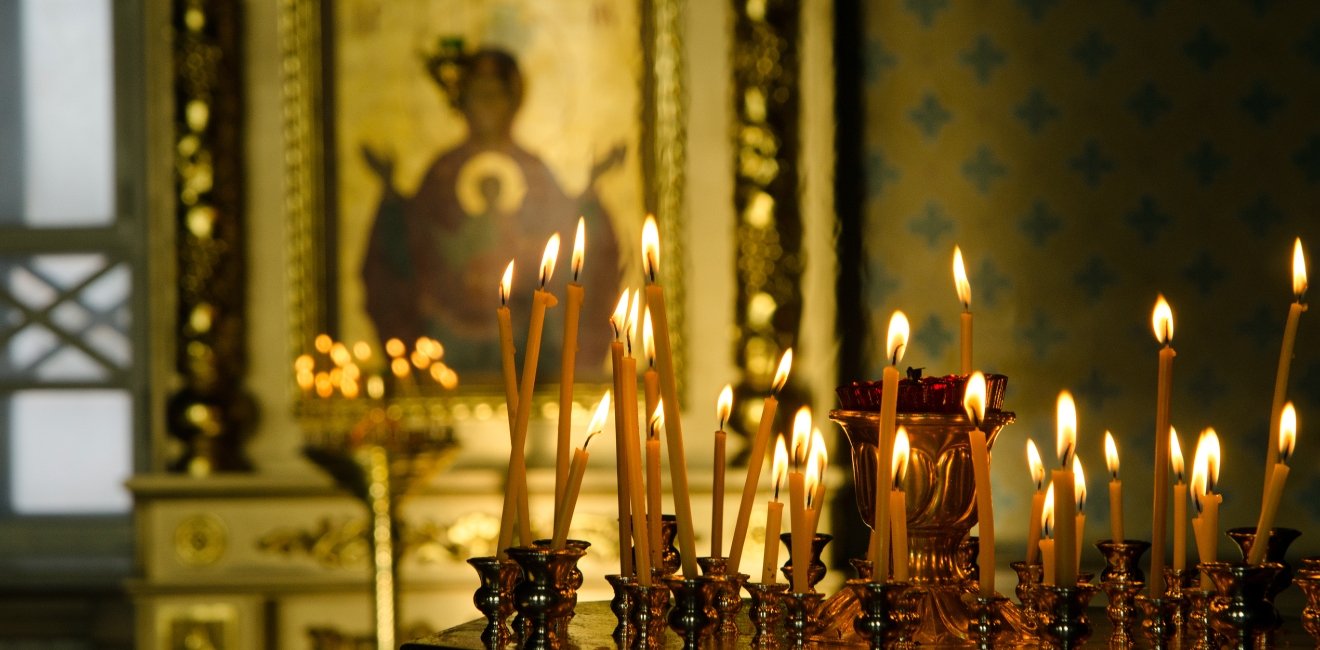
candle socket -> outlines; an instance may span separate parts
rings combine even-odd
[[[1199,586],[1199,571],[1195,568],[1179,570],[1166,566],[1165,573],[1166,597],[1178,600],[1178,607],[1175,618],[1175,624],[1177,628],[1177,636],[1184,636],[1187,623],[1189,605],[1186,598],[1187,593]]]
[[[1138,620],[1139,609],[1136,603],[1136,598],[1144,588],[1144,581],[1130,581],[1108,580],[1101,583],[1101,588],[1107,596],[1106,614],[1111,624],[1111,647],[1131,648],[1134,642],[1133,629]]]
[[[1018,579],[1015,589],[1015,594],[1022,605],[1030,611],[1036,611],[1035,588],[1042,583],[1043,575],[1043,564],[1029,564],[1024,561],[1015,561],[1009,564],[1016,574]]]
[[[1180,607],[1180,599],[1167,596],[1156,598],[1151,598],[1146,594],[1138,594],[1137,602],[1142,614],[1142,632],[1150,647],[1156,650],[1165,650],[1172,647],[1178,636],[1177,618]]]
[[[658,570],[652,570],[656,579],[651,586],[644,586],[633,580],[628,586],[633,603],[630,622],[634,634],[632,647],[644,650],[663,648],[667,613],[670,603],[670,591],[667,586],[662,585]]]
[[[513,590],[520,576],[520,569],[515,561],[507,559],[501,560],[494,556],[471,558],[467,561],[478,573],[480,585],[473,595],[473,603],[486,619],[487,623],[481,634],[481,641],[488,646],[501,646],[512,640],[512,634],[507,624],[508,618],[514,611]]]
[[[1292,566],[1286,561],[1286,553],[1291,544],[1301,536],[1301,531],[1290,528],[1275,527],[1270,530],[1265,555],[1265,561],[1281,564],[1282,568],[1269,587],[1266,594],[1267,602],[1273,603],[1278,594],[1282,593],[1292,583],[1293,571]],[[1226,533],[1237,545],[1245,562],[1255,541],[1256,533],[1255,527],[1230,528]]]
[[[1228,644],[1245,649],[1255,643],[1268,642],[1271,632],[1282,623],[1276,608],[1265,598],[1268,589],[1282,567],[1280,562],[1264,562],[1259,565],[1249,565],[1242,563],[1210,562],[1201,564],[1201,569],[1209,575],[1214,585],[1219,604],[1212,608],[1211,623]]]
[[[522,569],[523,579],[514,590],[514,607],[526,622],[523,638],[523,648],[545,648],[558,647],[567,641],[567,627],[576,603],[577,589],[581,584],[581,572],[573,576],[578,561],[584,556],[589,542],[570,540],[564,549],[553,549],[547,544],[508,549],[508,555]]]
[[[720,557],[699,557],[696,561],[704,576],[718,583],[717,592],[714,596],[713,607],[716,614],[718,635],[723,639],[733,639],[738,635],[737,618],[742,609],[741,588],[750,578],[748,574],[728,572],[728,558]]]
[[[1188,607],[1189,611],[1187,632],[1184,637],[1184,646],[1190,645],[1195,650],[1210,650],[1219,648],[1221,644],[1219,637],[1212,624],[1212,612],[1217,594],[1212,590],[1198,588],[1187,591]]]
[[[851,558],[848,563],[853,567],[855,574],[855,578],[866,581],[872,580],[874,570],[873,564],[870,560],[863,558]]]
[[[1295,575],[1294,580],[1302,591],[1306,599],[1306,604],[1302,612],[1302,623],[1305,630],[1320,644],[1320,557],[1309,557],[1302,559],[1300,568]]]
[[[800,649],[804,647],[816,624],[816,612],[822,601],[823,595],[814,591],[799,593],[790,592],[785,594],[786,610],[785,627],[786,637],[791,647]]]
[[[1141,558],[1150,547],[1150,543],[1142,540],[1101,540],[1094,545],[1100,551],[1106,562],[1106,566],[1099,575],[1102,582],[1144,582],[1145,577],[1139,565]]]
[[[632,610],[635,605],[633,600],[634,593],[631,587],[635,581],[632,577],[615,574],[608,574],[604,577],[613,589],[613,596],[609,603],[611,612],[616,616],[616,626],[610,635],[619,647],[628,647],[635,634],[632,621]]]
[[[1011,629],[1004,619],[1004,609],[1009,604],[1007,598],[998,595],[990,597],[968,594],[965,598],[969,617],[968,638],[980,650],[992,650],[1000,639]]]
[[[911,641],[915,630],[917,604],[921,595],[921,590],[910,583],[894,581],[882,582],[851,580],[846,584],[857,593],[862,606],[861,615],[855,620],[854,629],[874,649],[904,645]]]
[[[1082,646],[1090,636],[1092,631],[1087,610],[1090,601],[1098,589],[1096,585],[1084,581],[1071,586],[1041,585],[1035,590],[1040,594],[1041,630],[1043,639],[1057,648],[1070,649]]]
[[[808,587],[809,591],[815,592],[815,586],[826,576],[828,569],[822,559],[823,549],[832,541],[833,537],[827,534],[815,534],[811,543],[811,556],[808,568]],[[792,554],[792,533],[782,533],[779,538],[788,549],[788,557],[786,561],[781,567],[781,572],[791,584],[793,563],[795,559]]]
[[[765,584],[748,582],[744,585],[750,597],[748,616],[753,628],[753,635],[751,642],[754,647],[761,647],[765,645],[773,645],[783,634],[782,626],[785,613],[785,599],[790,586],[784,583]]]
[[[965,590],[969,593],[979,593],[980,568],[978,564],[979,548],[979,536],[968,536],[959,543],[957,554],[958,569],[961,575]]]
[[[678,575],[664,577],[664,581],[671,591],[673,598],[673,604],[668,616],[669,627],[682,639],[685,648],[698,648],[714,631],[717,620],[715,608],[715,598],[719,590],[724,586],[709,576],[686,579]]]

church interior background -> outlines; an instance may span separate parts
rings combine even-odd
[[[866,0],[570,0],[5,0],[0,14],[0,648],[332,648],[372,634],[366,511],[304,453],[329,436],[346,435],[353,422],[297,382],[295,362],[323,331],[349,341],[376,337],[359,273],[385,189],[364,150],[386,151],[401,194],[416,193],[429,163],[479,125],[444,88],[444,50],[507,49],[526,78],[512,135],[527,158],[481,159],[498,184],[457,191],[462,220],[537,192],[530,159],[617,235],[619,287],[642,284],[636,242],[647,211],[660,219],[680,360],[694,494],[710,494],[715,395],[731,383],[740,404],[758,404],[785,348],[797,355],[778,431],[797,405],[811,405],[834,454],[828,522],[837,566],[864,550],[866,535],[849,487],[846,441],[828,417],[838,384],[880,377],[888,314],[902,308],[913,324],[904,365],[946,375],[958,367],[959,305],[949,266],[960,245],[973,288],[976,366],[1010,377],[1006,405],[1018,418],[997,440],[992,476],[1003,556],[1022,555],[1030,497],[1025,440],[1052,450],[1054,397],[1065,387],[1078,397],[1084,456],[1100,478],[1105,429],[1132,451],[1123,467],[1130,495],[1151,490],[1156,349],[1147,314],[1159,293],[1175,307],[1177,329],[1172,422],[1186,440],[1212,425],[1224,442],[1224,523],[1253,525],[1296,237],[1312,257],[1320,226],[1320,4],[1276,1]],[[502,396],[459,367],[458,386],[406,402],[454,438],[458,453],[402,502],[401,634],[415,636],[476,618],[470,558],[495,544],[509,443]],[[613,445],[601,445],[585,483],[574,532],[596,541],[587,573],[599,577],[616,558]],[[1288,395],[1300,411],[1299,458],[1312,458],[1310,414],[1320,413],[1320,315],[1302,314]],[[1320,472],[1306,459],[1295,465],[1278,523],[1302,530],[1295,557],[1320,554]],[[529,437],[530,493],[551,493],[556,394],[545,388]],[[732,423],[730,485],[744,473],[737,460],[755,411],[740,407]],[[1151,519],[1149,499],[1129,497],[1127,514],[1137,527]],[[581,421],[601,391],[597,381],[575,397]],[[590,581],[583,597],[608,598],[604,581]],[[496,274],[479,291],[497,308]],[[1107,521],[1107,502],[1094,498],[1093,521]],[[710,522],[708,497],[694,519]],[[605,321],[582,326],[604,337]]]

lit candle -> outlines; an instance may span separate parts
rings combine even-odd
[[[1077,562],[1075,555],[1077,550],[1076,539],[1076,487],[1072,461],[1076,446],[1077,415],[1074,400],[1067,390],[1060,392],[1057,402],[1057,438],[1056,445],[1059,468],[1052,471],[1052,483],[1056,492],[1054,504],[1055,582],[1062,586],[1070,586],[1076,583]]]
[[[627,323],[628,339],[627,351],[623,360],[622,387],[621,400],[626,421],[624,434],[620,438],[625,443],[618,462],[626,462],[627,490],[629,497],[629,520],[633,543],[635,572],[640,585],[649,586],[651,582],[651,570],[654,565],[650,539],[650,520],[643,516],[646,506],[638,436],[639,426],[637,403],[636,361],[632,354],[632,341],[636,338],[640,293],[634,290]]]
[[[904,354],[910,328],[906,316],[900,311],[895,311],[890,320],[886,348],[889,365],[885,367],[882,376],[882,396],[878,453],[876,465],[878,472],[875,488],[875,514],[869,548],[875,576],[883,581],[889,574],[890,545],[889,532],[890,521],[888,492],[892,479],[892,464],[884,461],[892,457],[896,424],[896,407],[899,388],[899,374],[897,366]]]
[[[960,338],[961,346],[960,351],[961,375],[969,375],[972,371],[972,316],[970,309],[971,290],[963,262],[963,257],[959,247],[955,246],[953,265],[953,270],[956,288],[959,300],[964,307],[961,316]],[[981,539],[985,539],[982,534]]]
[[[896,431],[893,457],[891,461],[892,487],[889,496],[893,530],[893,574],[896,581],[905,581],[909,578],[910,562],[908,550],[907,517],[905,492],[902,485],[906,475],[910,453],[909,439],[905,428],[900,426]]]
[[[813,441],[808,446],[807,458],[804,466],[804,486],[805,512],[807,524],[808,539],[814,539],[816,532],[816,525],[818,520],[819,504],[816,499],[817,489],[822,483],[817,449]]]
[[[1171,470],[1174,476],[1173,494],[1172,498],[1173,508],[1173,568],[1177,571],[1185,570],[1186,566],[1187,485],[1184,480],[1184,460],[1179,439],[1175,429],[1171,427],[1169,440],[1170,450]]]
[[[1026,560],[1027,564],[1037,564],[1042,528],[1042,513],[1045,509],[1045,468],[1034,441],[1027,439],[1027,450],[1028,462],[1034,487],[1029,523],[1027,553]]]
[[[627,467],[622,457],[626,445],[625,438],[628,434],[628,418],[624,402],[624,387],[628,379],[625,363],[625,341],[628,337],[628,314],[630,291],[625,288],[609,320],[614,336],[611,346],[611,364],[614,392],[621,397],[615,411],[616,450],[620,456],[616,462],[617,525],[619,545],[620,575],[629,576],[634,574],[633,554],[629,552],[631,532],[631,509],[627,486]]]
[[[792,590],[795,594],[808,592],[808,576],[811,559],[811,536],[806,512],[805,479],[804,470],[808,459],[809,433],[811,422],[810,408],[804,406],[799,409],[794,419],[792,431],[792,466],[789,472],[792,558]]]
[[[1220,451],[1218,437],[1213,428],[1207,428],[1201,434],[1195,451],[1191,484],[1192,503],[1198,513],[1192,522],[1197,544],[1198,558],[1201,563],[1217,561],[1218,523],[1218,510],[1223,497],[1213,492],[1218,480]],[[1208,574],[1203,573],[1201,577],[1202,588],[1211,588],[1212,584]]]
[[[731,385],[726,385],[722,390],[717,400],[717,414],[718,428],[714,435],[714,475],[712,505],[711,556],[721,558],[723,523],[724,525],[724,508],[726,460],[726,434],[724,430],[732,408],[733,393]]]
[[[1272,402],[1270,425],[1270,442],[1267,446],[1267,456],[1264,476],[1266,491],[1271,482],[1271,474],[1277,462],[1277,451],[1278,447],[1275,443],[1279,438],[1281,414],[1286,394],[1298,323],[1301,313],[1307,310],[1307,305],[1302,302],[1308,287],[1307,268],[1300,238],[1295,240],[1292,264],[1294,301],[1290,307],[1285,326],[1284,335],[1277,369]]]
[[[659,236],[654,217],[648,215],[644,224],[642,242],[644,275],[647,281],[645,290],[648,306],[654,317],[653,325],[662,400],[665,410],[665,428],[672,490],[674,497],[683,574],[686,579],[697,578],[695,535],[687,476],[687,470],[676,381],[663,287],[658,283],[659,267]]]
[[[1076,523],[1075,542],[1074,563],[1080,573],[1080,556],[1082,552],[1085,535],[1085,524],[1086,520],[1085,511],[1087,492],[1085,474],[1079,456],[1073,454],[1072,465],[1074,477],[1074,488],[1076,507]]]
[[[969,434],[969,439],[976,492],[977,518],[979,529],[978,559],[980,592],[982,596],[989,597],[995,594],[995,540],[993,506],[990,477],[989,456],[986,438],[982,430],[986,404],[986,382],[983,374],[977,370],[971,374],[966,384],[963,402],[964,409],[973,427]],[[957,251],[955,268],[960,268],[961,256]]]
[[[760,473],[763,466],[766,447],[769,441],[778,404],[777,395],[787,381],[791,370],[793,354],[791,348],[786,350],[782,356],[772,384],[771,394],[764,399],[756,436],[752,438],[744,484],[730,549],[728,566],[735,570],[739,567],[746,539],[750,517],[758,486]]]
[[[1111,541],[1118,543],[1124,541],[1122,490],[1122,482],[1119,476],[1119,459],[1115,441],[1111,432],[1106,429],[1104,439],[1106,463],[1111,476],[1108,487],[1109,491]]]
[[[652,566],[662,566],[663,560],[662,527],[662,511],[659,431],[663,424],[663,411],[658,403],[655,408],[650,410],[651,416],[648,424],[646,448],[647,517],[649,537],[649,545],[652,557]]]
[[[1157,390],[1154,480],[1152,540],[1149,585],[1151,597],[1162,597],[1164,593],[1165,548],[1168,513],[1167,509],[1169,461],[1169,448],[1164,438],[1169,430],[1170,419],[1171,375],[1175,352],[1171,345],[1174,330],[1172,311],[1164,297],[1160,294],[1152,314],[1152,322],[1157,342],[1162,346],[1159,355]]]
[[[772,468],[773,486],[773,498],[767,505],[766,529],[762,568],[762,584],[773,584],[777,583],[779,539],[783,505],[779,500],[781,486],[786,482],[789,462],[787,450],[783,436],[777,436]]]
[[[1042,569],[1042,583],[1046,585],[1052,585],[1056,584],[1057,567],[1055,553],[1055,542],[1053,538],[1054,528],[1053,524],[1055,513],[1054,483],[1050,484],[1045,494],[1044,505],[1041,515],[1041,523],[1042,537],[1038,543],[1043,565]]]
[[[555,474],[555,496],[557,504],[562,502],[569,466],[569,455],[576,356],[580,315],[584,297],[584,287],[578,282],[584,260],[584,220],[580,218],[577,227],[571,261],[572,280],[567,284],[565,295],[566,304],[561,355],[561,374],[559,390],[559,404]]]
[[[828,454],[824,438],[819,428],[813,427],[810,449],[810,464],[815,466],[818,479],[814,484],[814,490],[808,494],[811,501],[810,518],[810,526],[813,536],[818,532],[820,516],[825,502],[826,483],[825,479],[828,466]]]
[[[1292,402],[1287,402],[1282,409],[1280,420],[1277,461],[1270,476],[1270,484],[1266,492],[1265,503],[1260,513],[1253,544],[1247,559],[1248,564],[1257,565],[1264,561],[1268,542],[1281,498],[1282,491],[1289,474],[1287,462],[1293,453],[1297,429],[1297,415]]]
[[[501,553],[512,544],[512,521],[517,511],[519,538],[524,545],[530,545],[532,541],[526,484],[525,447],[539,356],[545,311],[557,303],[556,298],[545,289],[553,273],[559,250],[559,235],[553,234],[545,247],[540,272],[540,286],[534,293],[521,383],[508,470],[507,474],[511,485],[521,485],[522,489],[506,489],[497,550]]]
[[[570,473],[565,486],[564,501],[559,509],[559,515],[554,521],[552,544],[553,548],[560,549],[565,548],[568,534],[589,456],[587,448],[593,437],[603,431],[612,396],[607,391],[601,399],[589,424],[587,436],[582,446],[576,449],[572,459]]]

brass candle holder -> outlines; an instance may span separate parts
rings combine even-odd
[[[809,561],[807,578],[809,591],[815,591],[818,583],[827,575],[828,569],[822,558],[825,547],[832,541],[833,537],[827,534],[815,534],[810,545],[811,557]],[[781,533],[780,540],[788,550],[788,555],[786,561],[781,567],[781,573],[791,585],[793,578],[793,562],[794,564],[792,537],[792,533]]]
[[[631,627],[633,634],[631,647],[646,650],[663,648],[667,615],[670,603],[670,590],[664,583],[659,569],[652,571],[655,578],[651,586],[644,586],[635,580],[629,583],[628,587],[633,605],[630,618]]]
[[[1020,602],[1020,623],[1014,626],[1028,636],[1035,637],[1038,633],[1040,614],[1040,601],[1038,589],[1042,582],[1043,576],[1043,566],[1039,564],[1029,564],[1024,561],[1016,561],[1009,564],[1019,578],[1015,588],[1015,594]]]
[[[1181,605],[1179,597],[1164,596],[1153,598],[1146,594],[1139,594],[1135,599],[1143,615],[1142,632],[1150,647],[1156,650],[1164,650],[1171,647],[1178,636],[1177,616]]]
[[[783,583],[748,583],[744,585],[750,597],[748,616],[753,628],[753,635],[751,642],[754,647],[775,647],[783,634],[783,625],[786,605],[785,600],[790,585]]]
[[[1301,531],[1291,528],[1275,527],[1270,530],[1265,555],[1265,561],[1277,563],[1282,567],[1269,586],[1266,593],[1266,599],[1272,606],[1276,597],[1291,585],[1293,574],[1292,566],[1286,560],[1287,549],[1302,535]],[[1226,533],[1239,548],[1243,562],[1245,562],[1256,540],[1255,527],[1230,528]]]
[[[973,536],[967,536],[958,546],[958,567],[963,576],[964,588],[967,592],[974,594],[979,591],[980,569],[978,564],[979,544],[979,537]]]
[[[610,609],[616,618],[616,625],[611,634],[611,638],[621,647],[628,647],[635,634],[632,621],[632,610],[634,606],[632,584],[635,580],[630,576],[625,576],[618,574],[606,574],[605,579],[612,588],[613,596],[610,602]]]
[[[1189,646],[1195,650],[1212,650],[1220,647],[1219,637],[1212,624],[1212,620],[1216,595],[1213,590],[1196,588],[1186,591],[1189,604],[1189,611],[1187,632],[1183,638],[1183,646]]]
[[[478,573],[480,584],[473,597],[474,604],[486,619],[487,623],[481,634],[481,641],[488,646],[503,646],[513,638],[507,622],[514,610],[513,591],[517,581],[521,575],[521,571],[516,562],[508,559],[501,560],[494,556],[470,558],[468,562]]]
[[[1221,605],[1213,609],[1212,624],[1228,645],[1237,648],[1249,648],[1256,644],[1267,644],[1272,631],[1281,623],[1277,611],[1267,598],[1267,594],[1277,575],[1283,568],[1280,562],[1264,562],[1259,565],[1248,565],[1243,563],[1209,562],[1200,566],[1211,578]]]
[[[515,607],[528,624],[523,633],[522,648],[545,650],[559,647],[566,642],[568,623],[572,616],[581,574],[573,575],[579,560],[585,555],[588,542],[571,540],[565,548],[557,549],[544,545],[510,548],[507,553],[522,569],[523,579],[515,589]]]
[[[804,648],[815,622],[815,613],[824,596],[816,591],[800,592],[789,592],[783,597],[786,604],[785,631],[787,640],[790,646],[796,648]]]
[[[1185,635],[1190,604],[1186,596],[1189,591],[1199,586],[1200,576],[1199,570],[1195,568],[1181,570],[1170,567],[1164,569],[1166,592],[1166,597],[1174,600],[1177,604],[1174,621],[1177,629],[1176,634],[1179,638]]]
[[[1150,548],[1150,543],[1140,540],[1102,540],[1095,545],[1105,558],[1107,567],[1101,572],[1101,587],[1108,599],[1106,613],[1112,625],[1111,647],[1129,647],[1133,641],[1132,632],[1137,619],[1138,609],[1135,598],[1144,587],[1144,576],[1139,566],[1140,557]]]
[[[677,516],[673,514],[662,514],[661,519],[661,566],[653,568],[660,577],[671,576],[679,570],[682,561],[680,552],[675,543],[678,533],[678,527]]]
[[[1301,559],[1301,566],[1294,577],[1294,581],[1302,591],[1306,599],[1306,604],[1302,612],[1302,621],[1304,629],[1320,644],[1320,557],[1309,557]]]
[[[718,585],[711,604],[716,616],[716,631],[723,643],[738,637],[737,619],[742,609],[742,587],[750,577],[746,574],[728,571],[728,559],[724,557],[699,557],[697,562],[704,576]]]
[[[1087,609],[1098,587],[1088,582],[1080,582],[1075,585],[1064,586],[1052,585],[1041,585],[1035,590],[1040,593],[1041,621],[1041,641],[1051,647],[1066,649],[1080,647],[1088,640],[1092,632]]]
[[[668,616],[669,627],[679,636],[685,648],[699,648],[706,638],[711,636],[717,622],[717,615],[714,608],[715,596],[722,585],[709,577],[701,576],[687,580],[679,575],[665,577],[664,582],[668,586],[673,597],[673,603]]]
[[[969,640],[980,650],[992,650],[1011,630],[1004,620],[1004,610],[1009,603],[1006,597],[997,595],[989,597],[980,595],[968,594],[965,598],[970,619],[968,630]]]

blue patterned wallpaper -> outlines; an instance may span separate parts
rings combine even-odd
[[[996,443],[992,475],[1004,553],[1021,556],[1030,493],[1024,447],[1029,435],[1047,452],[1053,451],[1055,397],[1065,387],[1078,397],[1081,455],[1090,475],[1089,541],[1108,536],[1102,431],[1113,430],[1122,454],[1129,536],[1149,536],[1157,348],[1149,321],[1157,293],[1165,293],[1175,312],[1173,420],[1189,456],[1202,427],[1215,426],[1224,442],[1224,526],[1254,524],[1260,496],[1272,385],[1291,289],[1292,240],[1301,235],[1313,267],[1320,247],[1320,2],[1006,1],[896,0],[866,4],[865,74],[867,182],[865,298],[870,310],[871,375],[879,376],[884,332],[892,309],[904,309],[915,328],[904,364],[943,374],[957,369],[959,310],[950,270],[954,244],[962,246],[972,284],[976,366],[1010,376],[1007,405],[1020,416]],[[1280,523],[1307,531],[1295,549],[1320,553],[1320,500],[1304,497],[1320,487],[1320,315],[1320,308],[1302,316],[1290,391],[1303,424]],[[1099,566],[1099,556],[1092,548],[1083,561]],[[1224,539],[1220,553],[1227,559],[1233,547]]]

